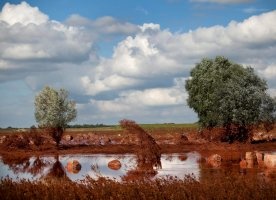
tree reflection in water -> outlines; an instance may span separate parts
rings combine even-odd
[[[59,178],[64,178],[69,180],[69,179],[66,174],[65,170],[62,164],[59,160],[59,155],[57,155],[59,154],[55,155],[55,161],[54,163],[45,177],[46,179],[49,178],[56,178],[61,179]]]
[[[37,156],[33,163],[33,165],[30,169],[30,173],[34,175],[37,175],[42,173],[45,167],[49,165],[50,164],[46,162],[39,158],[41,157]]]
[[[41,174],[45,167],[49,166],[50,163],[41,159],[39,155],[35,156],[34,161],[32,161],[32,157],[28,156],[24,156],[20,155],[16,156],[7,156],[3,155],[2,158],[2,160],[4,164],[9,166],[9,169],[13,171],[15,174],[24,173],[29,173],[34,176]]]
[[[59,155],[55,155],[55,160],[53,164],[47,159],[48,160],[43,159],[38,155],[34,157],[18,155],[8,156],[2,155],[2,160],[3,164],[8,165],[9,169],[15,174],[17,175],[21,173],[28,173],[32,175],[30,178],[35,178],[35,176],[39,176],[40,175],[42,179],[47,178],[65,178],[69,179],[66,174],[65,170],[62,164],[59,160]],[[47,174],[43,176],[43,172],[48,168],[50,168]]]

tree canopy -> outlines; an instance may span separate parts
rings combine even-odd
[[[204,59],[191,70],[191,77],[186,82],[185,86],[188,93],[188,104],[198,115],[200,124],[204,127],[212,127],[219,126],[228,127],[232,125],[248,129],[249,126],[260,122],[267,123],[273,123],[275,118],[275,101],[267,92],[267,85],[266,81],[257,76],[252,67],[245,67],[230,61],[226,58],[222,57],[217,57],[214,59]]]
[[[43,128],[47,128],[51,130],[51,134],[58,144],[65,129],[68,123],[72,121],[76,118],[77,114],[76,105],[74,101],[68,99],[69,92],[64,89],[56,90],[53,88],[46,86],[35,98],[35,116],[36,120],[39,124],[39,126]]]

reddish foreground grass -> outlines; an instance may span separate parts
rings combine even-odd
[[[267,182],[256,177],[245,177],[232,174],[227,174],[224,176],[218,176],[211,180],[209,179],[199,182],[191,177],[187,177],[183,180],[174,179],[169,177],[165,179],[150,180],[143,180],[128,182],[118,182],[113,180],[101,178],[97,180],[87,177],[85,181],[81,183],[73,182],[67,179],[55,179],[32,182],[24,180],[17,182],[8,179],[0,180],[0,199],[54,199],[137,199],[219,199],[267,199],[269,200],[276,199],[276,182]]]

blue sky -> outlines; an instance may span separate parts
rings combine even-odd
[[[30,1],[0,1],[0,9],[0,85],[0,127],[12,126],[17,127],[28,127],[36,124],[34,117],[34,96],[46,85],[69,90],[71,97],[77,102],[78,116],[76,123],[97,123],[116,124],[121,118],[129,118],[141,123],[156,123],[173,122],[178,123],[193,122],[197,121],[197,116],[186,104],[187,94],[184,87],[185,81],[189,76],[190,69],[204,57],[212,58],[217,55],[223,55],[240,64],[252,66],[259,75],[267,80],[271,95],[276,95],[276,9],[276,2],[272,0],[155,0],[148,1],[144,0],[137,1],[121,0],[112,1],[104,0],[57,0],[53,1],[37,0]]]
[[[219,24],[222,25],[227,25],[232,20],[240,21],[254,14],[275,9],[276,2],[272,0],[250,0],[232,1],[232,2],[242,2],[240,3],[215,3],[211,1],[175,0],[141,0],[137,1],[121,0],[112,1],[110,0],[59,0],[55,1],[35,0],[26,1],[29,5],[38,7],[41,11],[49,16],[51,20],[56,20],[62,22],[66,20],[71,14],[78,14],[86,18],[95,19],[104,16],[111,16],[117,19],[135,24],[152,23],[156,23],[160,24],[161,28],[168,28],[172,31],[187,31],[202,26],[206,27]],[[0,4],[1,8],[7,2],[14,4],[18,4],[22,1],[2,1]],[[216,2],[231,2],[231,1],[218,1]]]

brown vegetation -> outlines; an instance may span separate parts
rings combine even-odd
[[[136,153],[138,158],[138,162],[141,166],[144,165],[150,164],[158,166],[160,166],[160,162],[161,154],[160,148],[153,137],[149,134],[134,121],[125,119],[120,121],[120,124],[122,128],[126,130],[130,133],[137,135],[139,139],[139,148],[137,152]]]
[[[270,182],[269,184],[263,180],[256,177],[244,176],[238,176],[234,174],[228,173],[223,176],[218,176],[213,179],[207,179],[200,182],[196,181],[193,177],[187,177],[183,180],[175,179],[171,177],[165,179],[130,181],[132,182],[119,182],[112,180],[102,178],[95,180],[88,177],[82,183],[72,182],[66,179],[56,179],[32,182],[24,180],[17,182],[8,179],[0,180],[0,199],[4,200],[7,199],[75,199],[156,199],[165,199],[275,199],[276,193],[276,182]]]
[[[159,146],[156,142],[154,138],[149,134],[141,127],[134,121],[125,119],[120,121],[120,124],[123,129],[127,130],[127,132],[131,134],[135,134],[138,138],[139,142],[139,147],[135,152],[137,156],[137,165],[136,169],[129,171],[125,177],[122,178],[125,180],[135,180],[138,178],[146,178],[154,176],[158,172],[154,169],[157,168],[161,168],[161,150]]]

